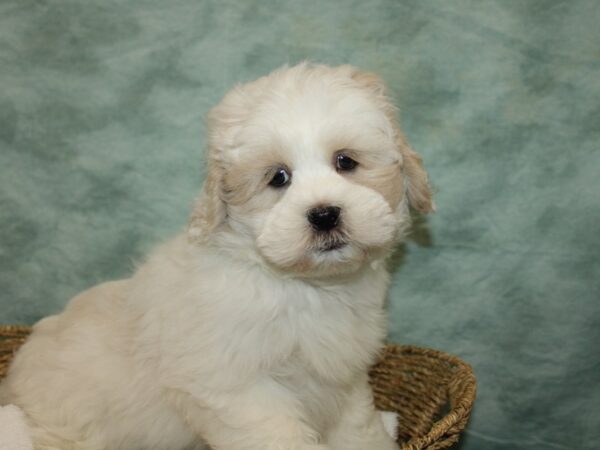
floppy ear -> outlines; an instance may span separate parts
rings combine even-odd
[[[189,222],[188,231],[188,240],[198,242],[204,240],[221,225],[225,222],[227,213],[224,198],[224,171],[225,163],[222,156],[226,148],[230,146],[235,127],[242,119],[242,115],[245,111],[243,104],[245,93],[241,86],[237,86],[228,93],[219,104],[210,110],[207,116],[207,174],[200,194],[197,200]]]
[[[209,159],[207,166],[207,176],[205,180],[199,197],[197,200],[189,222],[188,231],[188,237],[190,241],[198,242],[207,238],[209,234],[219,227],[225,221],[226,215],[226,209],[225,204],[221,197],[222,175],[221,170],[213,159]]]
[[[409,206],[420,213],[425,214],[431,212],[435,212],[435,205],[432,199],[432,193],[428,178],[428,175],[424,168],[421,156],[414,151],[408,144],[398,129],[398,144],[403,159],[402,169],[404,177],[405,188]]]

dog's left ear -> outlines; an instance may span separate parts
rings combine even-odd
[[[188,240],[197,242],[204,240],[224,222],[226,217],[226,207],[221,195],[222,176],[221,171],[217,164],[214,160],[209,158],[207,165],[207,175],[204,182],[202,190],[193,210],[188,227]]]
[[[383,79],[376,74],[362,71],[352,66],[343,66],[344,69],[350,71],[350,75],[353,80],[369,91],[392,123],[395,129],[397,145],[402,157],[402,169],[405,180],[405,188],[409,206],[415,210],[423,214],[435,211],[435,206],[432,200],[432,194],[428,179],[428,176],[423,166],[422,158],[409,146],[398,125],[397,112],[390,100],[387,87]]]
[[[398,135],[397,139],[403,161],[402,168],[405,179],[405,188],[409,206],[420,213],[425,214],[431,212],[435,212],[435,205],[432,199],[432,191],[429,182],[427,173],[424,168],[421,156],[414,151],[407,143],[400,130],[397,130]]]

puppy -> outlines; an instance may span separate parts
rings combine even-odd
[[[161,450],[166,449],[265,450],[397,450],[375,410],[367,373],[382,346],[386,332],[384,301],[390,278],[384,261],[409,225],[409,207],[424,213],[432,209],[429,185],[420,159],[404,140],[381,78],[349,66],[333,67],[303,63],[234,88],[208,115],[207,176],[187,232],[157,249],[130,279],[105,283],[74,297],[62,314],[42,319],[17,355],[0,392],[1,402],[18,404],[26,413],[36,450]]]

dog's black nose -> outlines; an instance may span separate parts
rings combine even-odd
[[[338,226],[341,208],[333,206],[328,206],[326,207],[320,207],[314,208],[308,211],[307,216],[308,220],[316,230],[323,231],[328,231]]]

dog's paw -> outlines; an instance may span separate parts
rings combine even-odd
[[[398,425],[398,413],[382,411],[380,413],[385,431],[390,435],[395,442],[398,437],[397,427]]]

